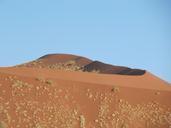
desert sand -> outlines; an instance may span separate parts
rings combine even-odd
[[[133,69],[126,67],[109,65],[83,57],[73,55],[61,54],[52,54],[41,57],[35,61],[11,67],[0,67],[0,128],[171,128],[171,84],[166,82],[147,71],[139,69]]]

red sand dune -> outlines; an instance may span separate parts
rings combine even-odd
[[[84,57],[74,55],[66,54],[50,54],[43,56],[34,61],[27,63],[23,65],[20,66],[35,67],[36,67],[40,65],[41,66],[46,66],[55,64],[60,63],[64,63],[69,61],[73,61],[77,63],[76,64],[79,66],[83,66],[88,64],[92,62],[93,61],[89,59]]]
[[[92,62],[93,61],[89,59],[84,57],[74,55],[64,54],[48,54],[50,55],[46,55],[39,58],[40,59],[44,60],[44,63],[50,64],[54,63],[52,64],[59,62],[66,62],[72,60],[76,61],[76,62],[79,66],[83,66],[88,64]]]
[[[78,69],[77,68],[85,72],[90,72],[95,71],[99,73],[108,74],[112,74],[129,75],[143,75],[145,72],[145,70],[136,69],[132,69],[127,67],[119,66],[115,66],[98,61],[93,61],[87,58],[79,56],[66,54],[50,54],[48,55],[43,56],[36,60],[25,64],[19,65],[21,67],[30,67],[47,68],[59,68],[59,67],[55,65],[59,65],[59,63],[62,63],[62,65],[65,65],[65,68],[72,65],[74,69]]]
[[[69,71],[45,68],[38,68],[34,65],[40,64],[36,62],[32,67],[27,65],[18,67],[0,68],[0,128],[171,128],[171,88],[170,84],[166,82],[146,71],[144,74],[138,75],[131,75],[107,74],[103,74],[88,72]],[[58,60],[54,61],[54,54],[52,60],[48,61],[49,56],[42,57],[41,60],[46,58],[41,65],[45,64],[50,64],[63,61],[62,63],[77,59],[77,56],[57,55]],[[76,62],[82,65],[86,65],[91,63],[94,61],[84,58]]]

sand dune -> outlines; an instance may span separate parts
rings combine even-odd
[[[39,61],[40,59],[45,61],[42,62],[48,64],[53,64],[59,62],[65,62],[73,60],[75,61],[77,65],[81,66],[86,65],[92,62],[93,61],[89,59],[84,57],[74,55],[66,54],[51,54],[43,56],[38,59]]]
[[[57,64],[61,63],[74,62],[75,62],[76,65],[81,67],[88,64],[92,62],[93,61],[89,59],[84,57],[74,55],[66,54],[50,54],[43,56],[39,58],[36,60],[23,64],[22,64],[18,66],[31,67],[46,67]]]
[[[143,75],[145,72],[145,70],[137,69],[132,69],[127,67],[121,66],[116,66],[108,64],[98,61],[94,61],[84,57],[74,55],[64,54],[50,54],[41,57],[36,60],[25,64],[19,65],[19,67],[31,67],[44,68],[57,69],[61,69],[61,67],[64,67],[63,70],[65,69],[70,70],[68,69],[74,70],[86,72],[96,72],[104,74],[112,74],[129,75]]]
[[[37,61],[36,64],[18,66],[16,67],[0,68],[0,128],[171,128],[171,85],[147,71],[143,74],[139,75],[127,75],[91,72],[86,72],[70,70],[54,69],[43,67],[44,68],[37,67]],[[82,65],[90,64],[94,61],[85,58],[77,59],[77,56],[69,56],[67,55],[57,56],[58,60],[54,61],[54,55],[50,55],[39,58],[43,61],[42,67],[45,63],[48,65],[64,62],[65,63],[72,60],[80,60],[76,62]],[[73,65],[67,65],[67,69],[70,66],[74,69]],[[52,60],[48,58],[52,56]]]

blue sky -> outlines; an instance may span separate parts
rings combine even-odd
[[[99,60],[116,65],[128,66],[134,68],[141,68],[149,71],[167,81],[171,82],[171,61],[170,57],[171,49],[171,2],[168,0],[92,0],[31,0],[27,1],[21,0],[0,0],[0,66],[8,66],[17,64],[32,60],[49,53],[68,53],[82,55],[97,60]]]

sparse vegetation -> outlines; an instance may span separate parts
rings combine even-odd
[[[7,124],[5,122],[1,121],[0,122],[0,128],[7,128]]]
[[[39,123],[37,123],[34,128],[45,128]]]
[[[14,80],[12,86],[12,87],[16,87],[20,88],[25,87],[32,87],[32,85],[27,83],[20,80]]]
[[[41,77],[36,77],[35,80],[40,82],[45,83],[45,79]]]
[[[110,90],[115,93],[120,92],[120,88],[116,86],[112,86],[114,87]]]
[[[47,84],[48,85],[52,85],[53,83],[53,81],[51,80],[38,77],[36,78],[35,79],[35,80],[40,82],[43,83]]]
[[[43,64],[42,60],[40,59],[38,60],[37,60],[30,62],[20,65],[16,66],[17,67],[33,67],[42,68],[55,69],[59,70],[72,71],[86,72],[88,71],[84,71],[84,68],[78,65],[75,60],[70,60],[66,62],[61,63],[63,62],[52,64],[48,64],[50,65]],[[100,70],[98,70],[94,69],[94,70],[88,72],[95,73],[100,73]]]
[[[35,78],[32,77],[28,78],[17,76],[21,79],[18,79],[13,76],[9,76],[9,77],[5,74],[2,80],[1,90],[0,99],[0,128],[8,128],[8,126],[15,128],[23,127],[23,123],[25,128],[56,128],[54,127],[63,128],[74,128],[80,126],[80,128],[92,127],[95,128],[131,128],[131,125],[140,121],[140,125],[143,122],[149,124],[149,127],[161,128],[168,127],[170,128],[171,122],[171,109],[164,105],[156,102],[157,100],[154,102],[148,101],[148,99],[144,100],[138,104],[134,99],[132,99],[126,95],[122,95],[126,89],[122,88],[116,84],[115,86],[106,86],[101,88],[100,86],[93,86],[86,83],[79,84],[79,82],[73,82],[57,81],[59,82],[58,86],[52,86],[57,82],[51,77],[47,78],[43,78],[39,77]],[[153,100],[161,98],[159,94],[162,93],[162,98],[164,93],[165,92],[158,90],[152,90],[152,95]],[[75,62],[68,62],[67,66],[71,66],[75,64]],[[31,82],[36,83],[32,89],[28,87],[32,87]],[[89,117],[89,113],[93,115],[92,118],[87,118]],[[94,113],[90,113],[90,106]],[[123,93],[117,93],[121,91],[120,88]],[[13,114],[16,114],[15,119]],[[27,79],[28,83],[24,80]],[[13,83],[9,85],[8,83]],[[161,103],[161,100],[158,101]],[[6,82],[4,78],[6,78]]]
[[[72,60],[64,63],[59,63],[53,64],[48,66],[49,69],[56,69],[61,70],[74,71],[82,71],[82,67],[78,66],[75,61]]]
[[[85,128],[85,117],[82,115],[80,115],[80,128]]]
[[[46,80],[45,83],[49,85],[52,85],[53,84],[52,80]]]
[[[40,59],[26,63],[23,63],[25,64],[14,66],[17,67],[33,67],[42,68],[42,59]]]

